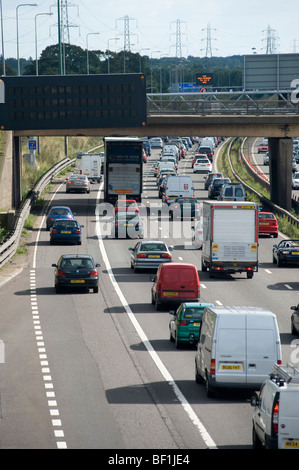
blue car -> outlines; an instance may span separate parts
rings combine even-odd
[[[299,264],[299,239],[286,239],[288,240],[283,240],[277,245],[273,245],[273,250],[272,254],[273,258],[273,263],[276,263],[279,268],[283,264]]]
[[[56,242],[62,242],[73,243],[81,245],[82,240],[81,237],[81,230],[84,226],[80,225],[76,219],[57,219],[54,223],[50,230],[50,243],[52,244]]]
[[[47,230],[50,230],[54,223],[56,219],[74,219],[74,215],[69,207],[65,206],[53,206],[48,214],[46,221],[46,224]]]

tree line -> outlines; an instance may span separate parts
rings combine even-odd
[[[78,46],[67,44],[62,44],[62,60],[63,74],[105,74],[109,72],[114,74],[143,72],[147,78],[147,91],[155,93],[177,91],[177,83],[196,83],[196,74],[205,73],[213,73],[213,90],[227,88],[242,88],[242,56],[220,57],[203,58],[190,56],[186,58],[168,57],[154,58],[129,51],[122,51],[118,52],[97,50],[89,51]],[[60,71],[59,67],[60,61],[58,45],[52,45],[43,50],[38,60],[38,71],[35,59],[31,58],[27,59],[21,58],[20,63],[21,75],[58,75]],[[5,60],[6,75],[17,75],[17,59],[9,58]]]

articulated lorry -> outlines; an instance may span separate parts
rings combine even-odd
[[[258,204],[249,202],[221,202],[203,201],[203,233],[202,256],[202,271],[209,271],[211,277],[216,273],[247,273],[247,278],[252,278],[254,273],[258,271]]]
[[[113,137],[104,139],[105,145],[104,183],[104,201],[114,204],[119,197],[126,197],[130,199],[134,199],[138,202],[141,202],[142,187],[143,151],[143,146],[142,141],[134,137]]]

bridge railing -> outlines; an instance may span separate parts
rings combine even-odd
[[[197,93],[193,92],[177,93],[147,94],[147,111],[148,115],[166,114],[187,114],[210,115],[283,115],[287,114],[294,115],[299,115],[299,104],[292,101],[290,89],[283,91],[261,91],[241,92],[237,91],[231,92],[217,92]]]

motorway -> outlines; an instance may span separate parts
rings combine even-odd
[[[5,361],[0,366],[0,448],[5,449],[148,449],[249,449],[251,445],[251,409],[249,392],[224,391],[213,399],[207,398],[204,386],[195,383],[194,362],[195,351],[191,346],[176,351],[174,344],[170,342],[168,326],[170,318],[168,311],[157,311],[150,301],[151,272],[136,274],[130,268],[129,248],[134,246],[136,240],[103,238],[105,227],[101,203],[102,185],[93,185],[90,194],[66,194],[64,184],[54,184],[49,195],[52,205],[69,205],[84,226],[82,246],[50,245],[44,217],[40,216],[28,244],[29,248],[28,261],[21,273],[0,288],[1,311],[0,324],[1,338],[5,346]],[[299,303],[298,267],[278,268],[272,264],[272,247],[274,239],[261,236],[259,246],[259,270],[251,280],[242,275],[209,278],[209,274],[200,272],[201,251],[193,249],[188,238],[191,226],[187,223],[184,234],[174,233],[172,222],[160,220],[154,207],[160,204],[152,166],[158,155],[158,150],[153,150],[152,155],[144,167],[144,188],[142,206],[144,214],[153,213],[148,229],[174,247],[173,261],[193,263],[198,267],[201,285],[201,301],[222,305],[248,305],[268,308],[277,315],[282,344],[283,362],[297,362],[290,326],[290,306]],[[80,253],[89,253],[101,264],[99,294],[73,291],[55,295],[52,263],[57,261],[61,253]],[[191,173],[191,155],[195,150],[195,146],[179,164],[179,174],[192,175],[197,199],[205,200],[208,192],[203,189],[203,175]]]

